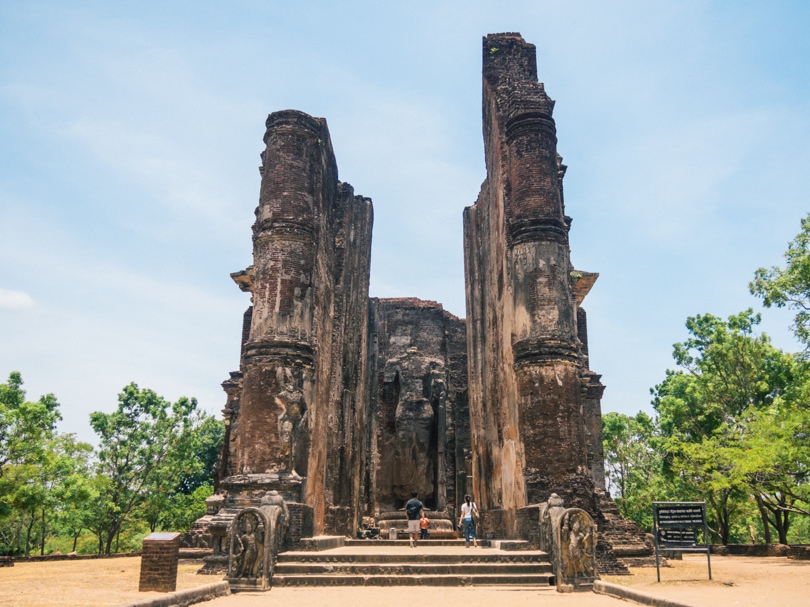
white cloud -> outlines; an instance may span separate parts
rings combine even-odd
[[[20,310],[30,308],[34,306],[35,302],[31,296],[23,291],[19,291],[0,289],[0,310]]]

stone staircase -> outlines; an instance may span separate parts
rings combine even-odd
[[[628,567],[655,567],[655,557],[653,540],[636,523],[623,517],[617,504],[606,494],[601,494],[599,505],[602,520],[598,520],[600,541],[597,547],[597,556],[600,573],[614,575],[629,575]],[[610,551],[606,550],[602,545],[605,540],[610,543]],[[663,566],[668,566],[666,560],[662,560]]]
[[[548,587],[554,583],[551,565],[546,552],[525,550],[504,550],[488,547],[464,548],[463,540],[428,540],[420,542],[416,548],[410,548],[407,540],[349,541],[343,547],[315,552],[292,551],[279,553],[272,584],[276,586],[383,586],[406,585],[460,586],[479,585],[528,585]]]

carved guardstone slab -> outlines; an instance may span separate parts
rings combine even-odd
[[[243,509],[234,517],[229,529],[228,571],[227,578],[233,592],[244,591],[269,591],[276,557],[283,545],[290,518],[287,506],[280,494],[275,490],[266,493],[258,508],[251,507]]]
[[[166,592],[172,592],[176,590],[177,571],[179,550],[182,534],[174,532],[160,532],[151,534],[143,540],[139,586],[139,592],[151,591]]]
[[[591,516],[584,510],[577,508],[565,508],[563,501],[558,495],[552,494],[548,501],[540,505],[541,548],[550,553],[558,592],[591,591],[594,582],[598,577],[596,570],[596,540],[597,528]]]

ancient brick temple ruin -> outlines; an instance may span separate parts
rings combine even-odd
[[[530,503],[544,502],[553,491],[582,507],[593,501],[595,483],[604,489],[604,472],[601,454],[601,423],[586,425],[586,419],[600,418],[601,385],[598,377],[588,372],[584,309],[579,306],[599,275],[574,269],[570,259],[568,233],[572,222],[564,210],[563,179],[566,168],[556,150],[556,130],[552,115],[554,104],[538,81],[534,48],[517,35],[489,36],[484,47],[483,92],[484,139],[487,176],[476,203],[464,212],[470,408],[477,496],[483,508],[502,510],[506,532],[514,532],[516,511]]]
[[[516,34],[496,34],[483,40],[483,126],[487,176],[476,204],[464,210],[467,320],[456,318],[437,303],[415,299],[378,299],[368,297],[373,214],[371,201],[340,180],[325,120],[287,109],[267,118],[260,194],[253,231],[253,264],[232,276],[242,290],[251,293],[251,305],[244,315],[240,367],[224,384],[226,433],[217,474],[218,491],[202,524],[214,536],[215,552],[211,567],[221,566],[228,524],[244,507],[257,506],[266,491],[277,490],[289,507],[289,543],[305,542],[307,537],[328,534],[353,536],[361,526],[404,527],[403,506],[415,488],[429,510],[434,531],[452,533],[464,493],[472,493],[482,510],[484,533],[503,538],[527,536],[526,512],[555,492],[570,506],[590,512],[604,531],[621,526],[624,545],[644,544],[640,530],[622,525],[604,491],[600,401],[604,387],[588,365],[586,316],[581,304],[599,275],[575,269],[571,262],[563,193],[564,166],[558,153],[552,101],[537,78],[535,48]],[[611,551],[603,537],[602,553]]]

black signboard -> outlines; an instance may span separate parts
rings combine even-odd
[[[703,527],[705,520],[705,509],[702,505],[682,504],[668,504],[656,503],[653,508],[657,510],[657,522],[659,528]]]
[[[658,540],[659,546],[663,549],[667,549],[685,547],[696,547],[696,535],[694,530],[684,529],[663,529],[659,528],[658,533]]]
[[[660,583],[659,553],[660,549],[677,550],[681,552],[705,552],[707,556],[708,571],[709,579],[712,580],[710,559],[709,536],[704,502],[653,502],[653,534],[655,541],[657,575]],[[698,527],[704,530],[705,546],[697,546],[695,531]]]

